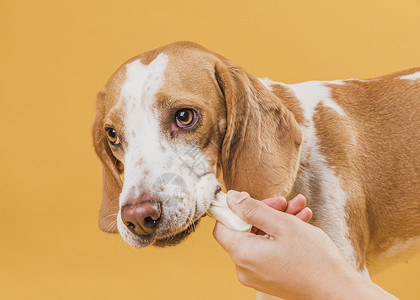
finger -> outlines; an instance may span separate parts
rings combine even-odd
[[[295,215],[296,214],[300,212],[306,205],[306,199],[303,195],[299,194],[291,200],[288,203],[287,209],[285,211],[286,213]]]
[[[276,236],[280,233],[279,228],[281,225],[284,216],[279,212],[265,204],[260,201],[251,198],[244,194],[234,191],[229,191],[228,196],[227,202],[230,209],[236,214],[248,223],[254,226],[272,236]]]
[[[280,196],[278,197],[270,198],[263,200],[262,201],[262,202],[275,209],[279,211],[285,211],[288,205],[286,200],[284,197]]]
[[[300,219],[305,222],[309,222],[309,221],[312,217],[313,213],[311,209],[308,207],[306,207],[294,216],[298,217]]]
[[[231,254],[231,253],[235,247],[238,243],[238,241],[244,232],[238,232],[230,229],[219,222],[216,222],[215,226],[213,230],[213,235],[217,242],[222,246],[224,250]]]
[[[279,211],[284,211],[287,207],[287,201],[284,197],[280,196],[278,197],[270,198],[262,200],[260,201],[271,207]],[[267,234],[263,231],[253,226],[251,230],[251,233],[253,233],[256,235],[265,235]]]

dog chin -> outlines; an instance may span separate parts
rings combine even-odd
[[[201,219],[198,219],[184,230],[171,236],[163,238],[156,238],[155,243],[154,241],[153,246],[159,247],[174,246],[178,244],[182,241],[193,232],[194,232],[199,223]]]
[[[194,232],[199,223],[201,218],[190,225],[185,229],[180,232],[170,235],[161,238],[153,234],[142,236],[133,235],[132,233],[127,232],[127,230],[120,230],[120,233],[123,239],[131,246],[135,248],[142,248],[151,245],[158,247],[174,246],[178,244],[182,241],[193,232]]]

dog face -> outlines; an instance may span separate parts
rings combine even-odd
[[[119,231],[124,240],[134,247],[143,247],[153,243],[158,246],[175,245],[194,230],[196,224],[206,212],[220,187],[216,178],[223,168],[228,188],[242,188],[252,189],[257,174],[252,169],[256,159],[261,160],[264,155],[253,143],[268,144],[260,139],[270,133],[262,129],[257,135],[247,132],[247,127],[261,122],[261,113],[273,114],[272,109],[255,102],[255,96],[260,94],[273,97],[260,83],[222,57],[196,44],[180,42],[152,50],[130,60],[121,66],[111,77],[106,86],[97,96],[97,113],[93,129],[95,150],[103,162],[103,201],[100,213],[100,229],[110,232]],[[293,134],[293,141],[288,152],[299,152],[301,137],[300,132],[281,134],[289,139]],[[282,108],[276,112],[281,119],[288,122],[284,117],[288,113]],[[297,167],[297,159],[287,162],[292,169]],[[293,178],[286,182],[290,189]],[[245,171],[247,177],[239,175]],[[260,164],[263,168],[268,161]]]

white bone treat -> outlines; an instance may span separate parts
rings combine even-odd
[[[217,193],[215,198],[207,212],[207,216],[208,215],[221,223],[231,229],[237,231],[249,232],[251,229],[253,227],[238,216],[232,211],[230,209],[227,204],[227,194],[221,192]]]

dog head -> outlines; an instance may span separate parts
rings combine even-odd
[[[278,98],[264,87],[259,80],[225,58],[192,42],[177,42],[142,54],[124,63],[111,77],[103,90],[98,93],[96,103],[96,115],[93,128],[94,147],[103,164],[103,197],[98,226],[106,232],[119,232],[125,241],[135,247],[143,247],[153,243],[158,246],[175,245],[194,230],[196,224],[205,213],[220,188],[217,178],[222,172],[227,189],[247,190],[255,197],[263,198],[278,194],[287,194],[292,187],[297,172],[302,134],[292,115],[281,103]]]

